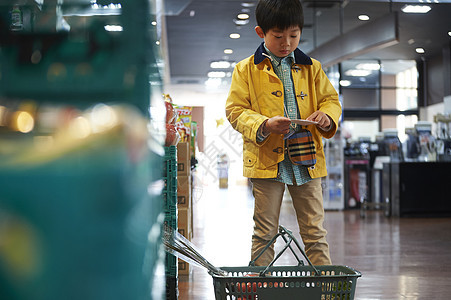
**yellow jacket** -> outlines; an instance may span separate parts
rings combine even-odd
[[[269,59],[262,54],[266,52],[262,43],[255,53],[237,64],[233,73],[232,82],[226,104],[226,115],[233,128],[243,135],[243,173],[246,178],[277,178],[278,165],[285,157],[283,134],[272,134],[262,143],[256,142],[257,132],[262,123],[271,117],[284,115],[284,91],[282,82],[275,73]],[[309,173],[312,178],[322,177],[327,175],[324,151],[323,150],[322,138],[332,138],[337,129],[339,118],[342,112],[337,93],[331,84],[318,61],[307,56],[301,50],[295,49],[295,62],[292,67],[291,71],[295,89],[295,93],[301,118],[305,119],[317,110],[323,111],[330,117],[333,123],[331,129],[326,132],[313,125],[306,126],[312,133],[315,142],[317,162],[315,166],[309,168]]]

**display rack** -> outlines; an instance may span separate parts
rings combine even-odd
[[[343,185],[343,140],[339,130],[332,139],[324,139],[324,148],[328,175],[322,179],[324,210],[340,210],[344,209]]]

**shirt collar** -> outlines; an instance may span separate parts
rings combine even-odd
[[[294,58],[294,53],[292,52],[288,55],[287,56],[282,58],[275,55],[269,50],[265,44],[264,43],[264,48],[267,53],[268,53],[271,58],[271,61],[273,65],[278,66],[280,65],[283,59],[287,59],[290,60],[290,64],[294,61],[295,57]]]
[[[297,48],[289,55],[293,55],[295,64],[307,65],[311,65],[313,64],[312,59]],[[258,64],[268,57],[262,54],[271,55],[266,51],[265,46],[263,41],[254,54],[254,64]]]

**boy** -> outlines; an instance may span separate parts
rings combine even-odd
[[[314,265],[331,264],[328,244],[326,240],[326,231],[323,227],[324,213],[322,198],[321,178],[327,174],[321,137],[331,138],[336,132],[341,111],[341,106],[336,92],[323,71],[319,62],[307,56],[297,48],[303,27],[303,10],[299,0],[260,0],[256,8],[257,25],[255,31],[263,42],[254,54],[236,65],[226,105],[226,116],[233,127],[243,135],[243,160],[244,176],[251,178],[253,195],[255,199],[251,257],[252,261],[277,232],[281,204],[286,184],[291,195],[306,253]],[[307,129],[312,132],[316,151],[317,164],[309,168],[291,163],[285,151],[285,139],[300,128],[289,119],[304,119],[318,123],[314,125],[308,125]],[[268,265],[274,257],[274,244],[254,264],[259,265]]]

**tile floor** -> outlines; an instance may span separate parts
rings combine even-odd
[[[358,279],[355,299],[363,300],[436,299],[451,299],[451,218],[386,218],[380,211],[369,211],[366,218],[360,218],[359,211],[327,211],[325,225],[327,230],[333,264],[351,266],[362,273],[362,277]],[[194,236],[192,241],[203,256],[216,266],[247,266],[250,256],[250,244],[252,229],[252,221],[253,199],[247,186],[237,185],[224,189],[211,185],[203,187],[196,187],[193,201],[194,215]],[[179,277],[179,300],[214,300],[213,281],[205,269],[194,266],[191,275]],[[293,231],[298,239],[297,226],[290,200],[283,201],[280,224]],[[295,265],[294,257],[286,252],[280,259],[280,265]],[[276,249],[280,248],[281,242],[276,244]]]

